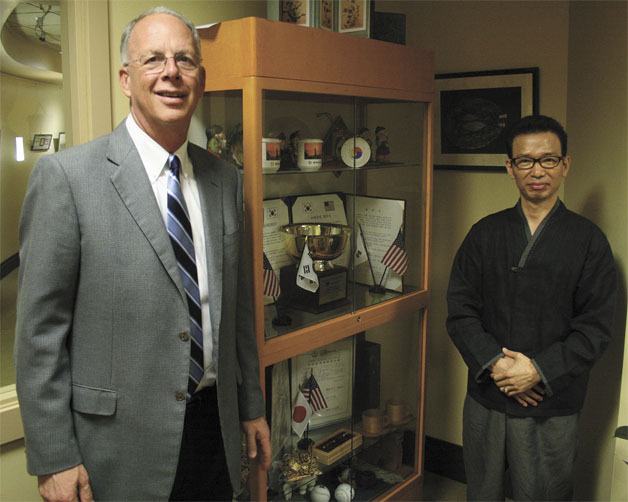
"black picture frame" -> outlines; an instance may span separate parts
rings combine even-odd
[[[52,134],[34,134],[32,143],[31,147],[31,151],[48,151],[52,142]]]
[[[504,162],[506,153],[505,142],[505,133],[510,125],[524,116],[539,113],[539,67],[535,67],[438,74],[435,77],[436,92],[434,122],[434,169],[485,171],[505,171]]]

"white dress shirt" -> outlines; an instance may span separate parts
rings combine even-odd
[[[199,385],[198,389],[215,384],[216,373],[212,360],[212,350],[213,346],[208,293],[208,276],[204,228],[199,194],[191,162],[187,152],[188,140],[173,154],[178,156],[181,162],[180,185],[187,206],[192,228],[201,303],[204,363],[205,373]],[[126,120],[126,127],[139,154],[150,182],[162,215],[165,225],[167,212],[167,185],[169,152],[164,149],[139,127],[130,113]]]

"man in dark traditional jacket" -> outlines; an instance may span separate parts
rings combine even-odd
[[[578,416],[584,402],[590,369],[609,343],[617,284],[614,260],[606,237],[595,224],[567,209],[558,197],[559,186],[570,170],[571,159],[567,154],[567,134],[558,122],[546,116],[528,116],[512,126],[507,138],[507,171],[518,187],[521,197],[515,207],[487,216],[473,226],[456,255],[449,284],[447,330],[469,369],[468,388],[463,417],[463,447],[469,500],[503,500],[505,485],[509,476],[515,500],[563,500],[572,498],[573,487],[572,474],[575,455]]]

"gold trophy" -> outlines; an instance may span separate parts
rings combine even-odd
[[[285,305],[316,313],[332,309],[347,303],[347,267],[333,264],[332,260],[339,258],[342,254],[350,237],[351,228],[345,225],[325,223],[300,223],[281,226],[281,230],[284,240],[284,246],[288,253],[296,262],[296,266],[283,267],[280,274],[282,291],[286,292]],[[318,286],[314,292],[315,286],[311,286],[309,290],[299,286],[299,278],[303,272],[309,272],[309,276],[315,279],[312,283],[318,282]],[[308,270],[309,264],[305,264],[302,260],[306,244],[313,270]]]

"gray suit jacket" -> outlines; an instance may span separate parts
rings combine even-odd
[[[178,335],[190,328],[186,300],[174,254],[144,167],[123,122],[107,137],[41,159],[33,171],[24,203],[21,222],[20,285],[16,339],[17,390],[24,424],[29,473],[46,475],[83,462],[89,472],[96,500],[167,499],[172,486],[179,454],[186,403],[174,397],[187,386],[190,343]],[[257,349],[252,324],[252,307],[246,254],[240,252],[243,227],[240,177],[234,168],[209,156],[202,148],[188,146],[199,190],[205,225],[212,329],[218,334],[218,399],[221,425],[232,485],[237,489],[240,483],[240,421],[263,416],[264,408],[259,382]]]

